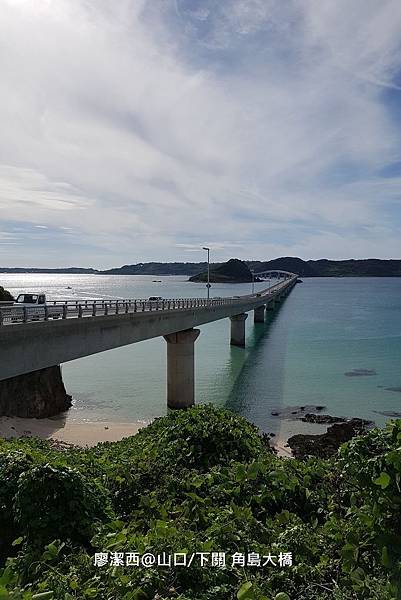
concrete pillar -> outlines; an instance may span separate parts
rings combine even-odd
[[[254,323],[263,323],[265,320],[265,304],[254,309]]]
[[[245,321],[248,316],[245,312],[237,315],[230,317],[231,325],[231,337],[230,344],[233,345],[243,347],[245,346]]]
[[[275,306],[275,300],[274,298],[269,302],[268,302],[266,306],[266,310],[274,310]]]
[[[195,402],[194,352],[194,344],[200,333],[200,329],[189,329],[163,336],[167,343],[167,404],[169,408],[177,409],[191,407]]]

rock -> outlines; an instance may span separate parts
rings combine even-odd
[[[327,407],[323,406],[316,406],[316,410],[320,411],[325,409]]]
[[[376,412],[374,413],[379,414],[389,417],[396,418],[401,418],[401,412],[395,411],[376,411],[376,410],[372,412]]]
[[[345,373],[345,376],[351,377],[364,376],[372,376],[377,374],[375,370],[373,369],[352,369],[354,370]]]
[[[66,393],[61,374],[60,366],[54,366],[48,368],[0,381],[0,416],[4,416],[30,418],[45,418],[57,415],[69,409],[72,403],[72,397]]]
[[[273,416],[279,416],[280,413],[278,412],[272,411],[271,414]]]
[[[292,451],[295,458],[303,459],[309,456],[316,456],[322,458],[327,458],[335,454],[341,445],[355,436],[364,433],[368,427],[372,422],[357,418],[354,418],[349,420],[331,425],[328,429],[326,433],[319,435],[301,434],[295,435],[288,439],[288,443]]]
[[[328,415],[323,415],[321,414],[319,415],[311,413],[306,413],[301,419],[301,421],[311,423],[333,423],[344,422],[346,419],[339,417],[335,417]]]
[[[300,408],[301,411],[304,411],[305,409],[304,405],[303,407],[302,405]]]

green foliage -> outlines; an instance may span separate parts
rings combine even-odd
[[[13,301],[14,299],[14,298],[11,293],[7,290],[4,289],[4,287],[0,286],[0,301]]]
[[[0,557],[0,564],[11,552],[13,540],[20,534],[20,530],[14,519],[14,497],[17,491],[18,483],[20,475],[31,468],[33,464],[32,459],[24,453],[19,451],[11,451],[6,454],[0,454]]]
[[[185,411],[172,412],[130,438],[114,443],[98,444],[94,449],[55,451],[48,442],[28,439],[0,443],[0,501],[4,511],[3,524],[10,523],[9,558],[0,576],[0,598],[28,600],[35,598],[100,598],[108,600],[303,600],[400,599],[400,510],[401,420],[389,424],[386,430],[374,430],[343,445],[338,457],[328,460],[301,461],[276,458],[253,425],[227,411],[205,405]],[[225,568],[201,567],[198,562],[187,568],[93,566],[93,552],[132,552],[140,553],[210,552],[275,554],[292,551],[295,563],[290,567],[243,568],[228,563]]]
[[[106,493],[84,477],[77,471],[68,467],[57,467],[46,464],[37,466],[21,474],[18,481],[18,487],[15,497],[15,518],[22,533],[27,539],[30,544],[50,542],[55,538],[76,540],[87,544],[92,536],[97,522],[104,520],[111,516],[111,512],[108,508],[108,501]]]

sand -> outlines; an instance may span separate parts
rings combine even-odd
[[[13,417],[0,417],[0,438],[12,438],[25,436],[34,437],[38,437],[44,439],[53,439],[84,447],[95,446],[98,442],[113,441],[117,441],[136,434],[140,428],[145,426],[149,423],[143,422],[122,423],[110,422],[75,422],[62,417],[43,419],[32,419]]]
[[[44,439],[52,439],[83,447],[95,446],[98,442],[117,441],[136,434],[139,430],[150,422],[143,421],[125,423],[115,422],[78,422],[64,416],[45,419],[32,419],[13,417],[0,417],[0,438],[13,438],[25,436],[38,437]],[[276,449],[278,456],[292,458],[292,452],[287,443],[288,438],[297,433],[312,433],[316,434],[323,433],[327,430],[327,425],[304,423],[298,420],[292,420],[282,419],[275,437],[271,438],[270,443]]]

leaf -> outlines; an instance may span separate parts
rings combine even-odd
[[[374,484],[381,487],[383,490],[387,488],[391,481],[391,479],[387,472],[382,472],[379,477],[375,480],[374,479]]]
[[[12,546],[16,546],[21,544],[22,543],[24,538],[23,537],[19,537],[12,542]]]
[[[255,462],[251,464],[248,469],[248,475],[249,479],[256,479],[257,475],[258,475],[260,470],[259,465],[259,463]]]
[[[381,554],[381,561],[384,567],[390,567],[391,563],[388,552],[387,546],[383,546]]]
[[[6,600],[10,598],[9,593],[5,587],[1,586],[0,587],[0,600]]]
[[[274,600],[291,600],[289,596],[285,592],[281,592],[277,594],[276,595]]]
[[[254,594],[252,590],[252,582],[248,581],[244,583],[243,583],[237,593],[237,599],[240,600],[251,600],[254,598]]]

